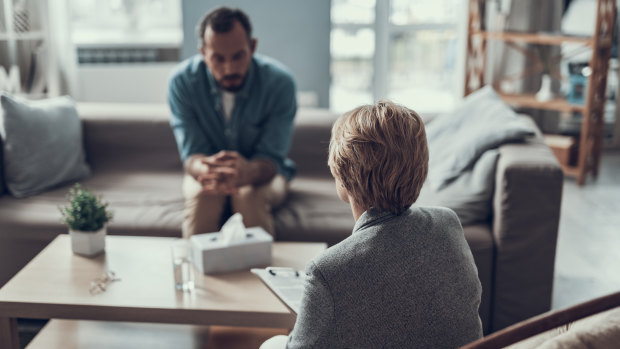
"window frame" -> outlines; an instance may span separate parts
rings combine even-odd
[[[465,40],[466,36],[467,9],[465,3],[459,4],[461,8],[456,12],[462,14],[455,23],[433,23],[407,24],[402,25],[391,23],[390,15],[392,0],[375,0],[375,20],[371,23],[341,23],[331,22],[331,30],[337,29],[348,30],[372,29],[375,34],[375,42],[374,53],[372,57],[373,63],[372,86],[370,92],[374,101],[384,98],[390,98],[389,93],[391,52],[390,47],[396,36],[426,30],[440,31],[445,30],[455,30],[457,37],[457,56],[455,62],[455,83],[457,87],[454,91],[454,102],[456,103],[463,97],[464,89]],[[420,112],[437,113],[445,110],[423,110]],[[330,91],[333,84],[330,83]],[[385,54],[377,54],[383,52]]]

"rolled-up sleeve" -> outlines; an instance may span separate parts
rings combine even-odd
[[[176,75],[171,78],[169,85],[168,98],[171,114],[170,124],[176,141],[181,159],[184,163],[191,155],[198,153],[210,154],[215,152],[200,131],[199,126],[197,113],[193,107],[191,101],[196,97],[186,81],[182,75]]]
[[[273,106],[269,111],[264,124],[256,146],[256,150],[252,158],[266,158],[272,161],[276,167],[278,173],[284,173],[284,166],[290,146],[295,115],[297,111],[296,94],[296,90],[294,82],[290,77],[280,79],[273,91],[274,99]]]

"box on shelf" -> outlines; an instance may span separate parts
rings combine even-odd
[[[190,237],[191,253],[191,257],[194,264],[203,274],[212,274],[228,272],[246,269],[253,267],[270,265],[272,260],[272,255],[271,251],[273,240],[272,236],[260,227],[245,228],[245,237],[228,242],[224,239],[221,232],[198,234]]]
[[[587,90],[587,84],[589,72],[590,70],[588,62],[568,62],[569,74],[569,78],[570,86],[569,91],[567,95],[567,101],[573,104],[581,105],[585,104],[585,97]]]
[[[577,158],[577,143],[574,137],[561,135],[549,134],[545,134],[544,137],[545,142],[551,149],[558,161],[562,166],[574,166],[576,162]]]

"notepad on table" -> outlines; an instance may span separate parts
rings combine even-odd
[[[284,304],[296,314],[298,314],[300,309],[303,294],[304,284],[306,277],[305,273],[291,268],[273,267],[268,267],[264,269],[258,268],[251,269],[251,272],[257,275]]]

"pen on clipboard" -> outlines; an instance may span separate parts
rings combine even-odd
[[[299,271],[289,267],[267,267],[266,270],[270,275],[276,276],[279,274],[292,274],[296,277],[300,277]]]

